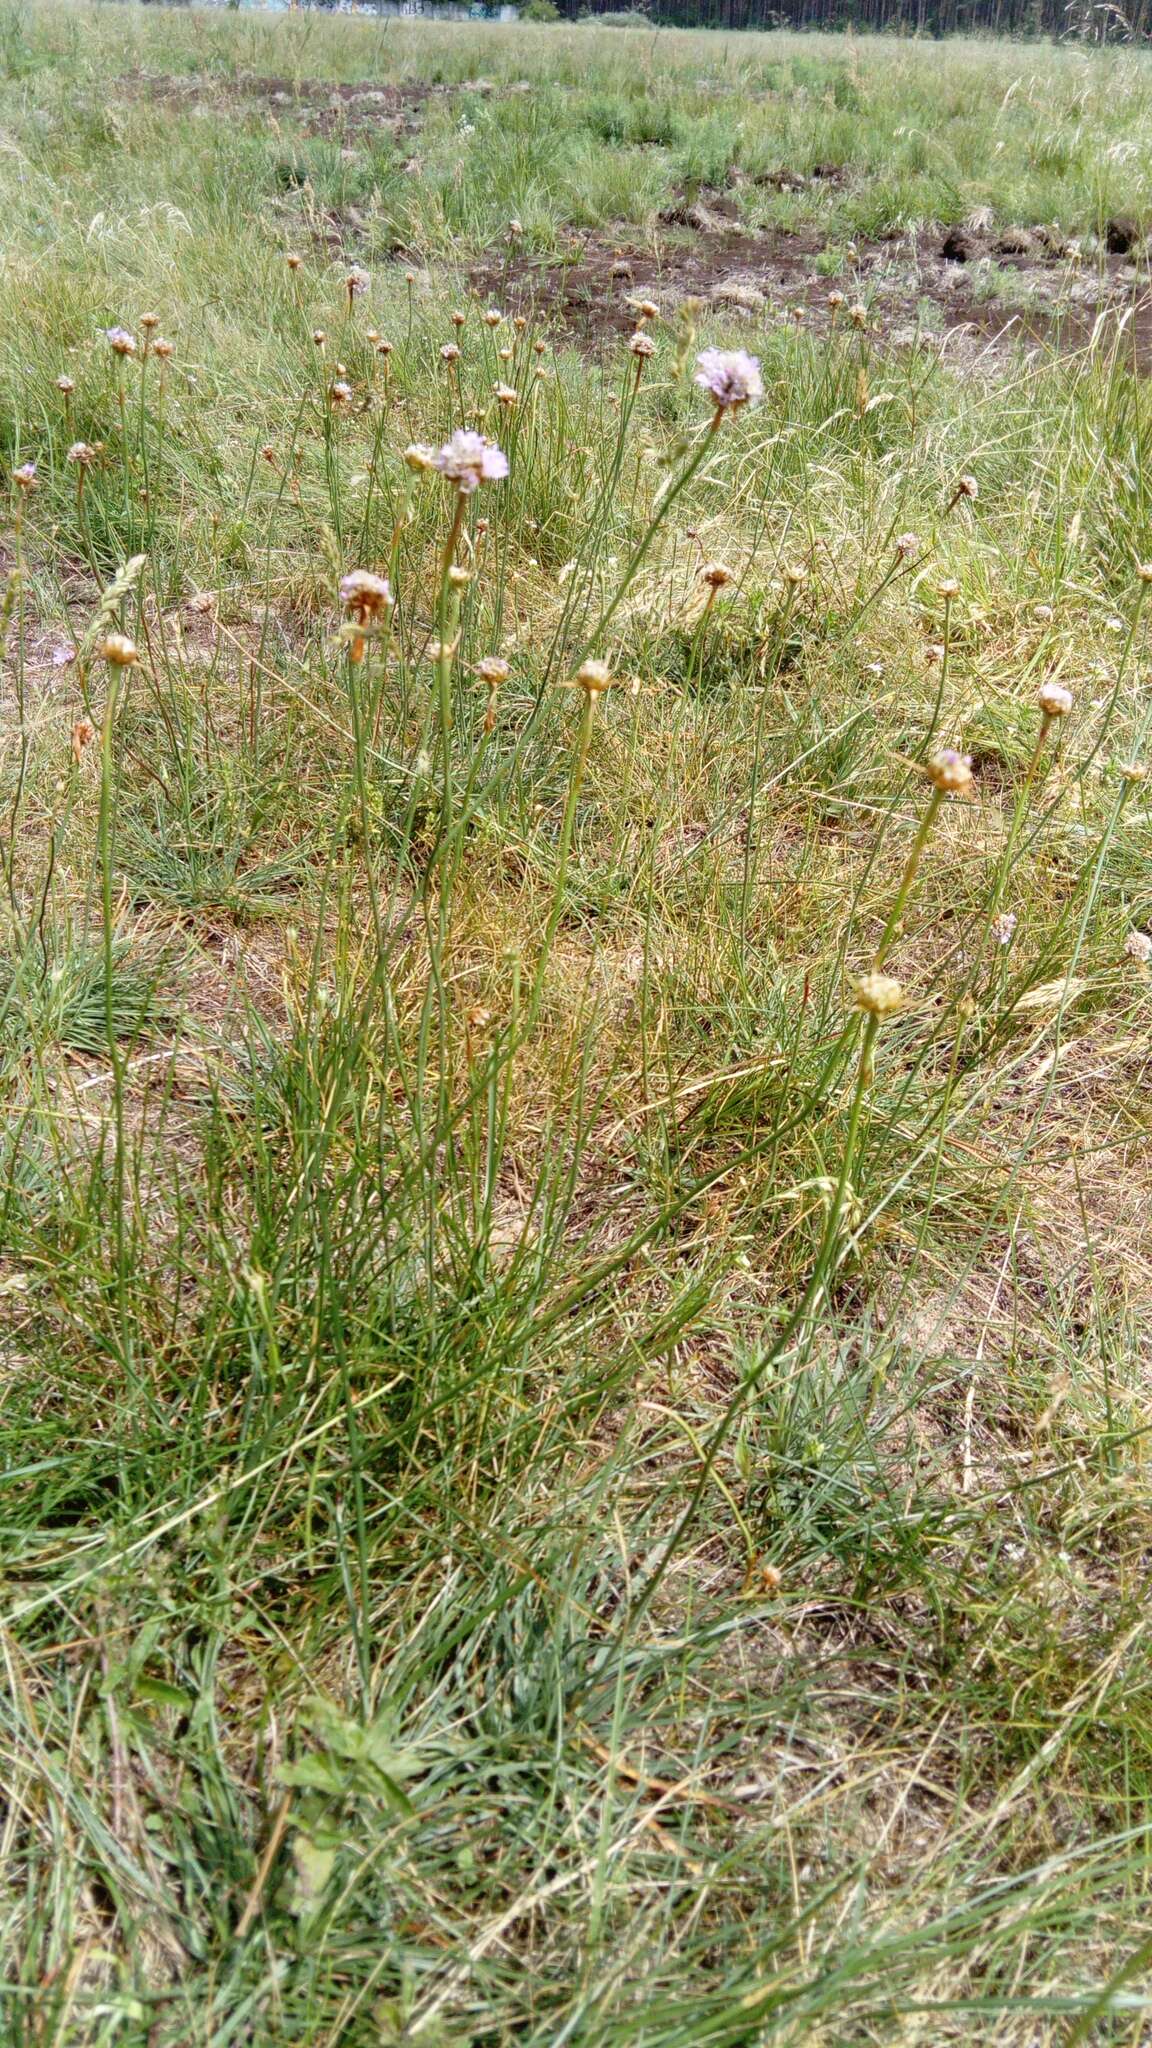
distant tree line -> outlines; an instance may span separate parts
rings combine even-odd
[[[1024,0],[649,0],[640,8],[655,25],[736,29],[784,27],[792,29],[830,30],[843,29],[936,36],[963,33],[1113,42],[1141,39],[1152,29],[1152,0],[1132,0],[1129,6],[1115,0]],[[561,15],[567,19],[623,12],[631,0],[556,0]]]

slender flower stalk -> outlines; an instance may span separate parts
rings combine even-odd
[[[899,929],[902,916],[912,889],[922,856],[945,796],[969,793],[973,781],[970,758],[949,747],[937,753],[928,764],[927,772],[932,785],[932,792],[908,855],[897,895],[878,943],[874,959],[874,975],[878,977],[891,944]]]

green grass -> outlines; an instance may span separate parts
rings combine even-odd
[[[542,259],[581,221],[636,238],[680,185],[836,159],[852,176],[826,191],[736,187],[749,218],[822,221],[855,294],[851,233],[993,209],[1091,234],[1112,208],[1139,206],[1151,73],[1138,53],[419,25],[65,6],[2,17],[0,449],[37,487],[11,485],[3,543],[0,1279],[5,1445],[0,1722],[0,2035],[30,2048],[231,2048],[236,2042],[628,2048],[877,2043],[1140,2044],[1152,2025],[1147,1413],[1149,970],[1130,941],[1152,923],[1148,757],[1149,394],[1110,315],[1089,348],[960,362],[838,318],[818,330],[665,302],[643,371],[622,343],[591,357],[542,317],[485,325],[466,270],[499,262],[512,216]],[[507,450],[511,474],[469,499],[451,547],[453,492],[401,458],[467,417]],[[691,369],[706,344],[754,348],[766,396],[716,429]],[[317,121],[317,82],[452,87],[370,127]],[[354,568],[390,576],[396,609],[356,662],[338,584]],[[919,854],[935,746],[973,754],[974,789],[936,804]],[[103,331],[155,311],[175,351],[117,364]],[[880,963],[905,998],[878,1026],[855,1006],[854,980]],[[607,660],[618,685],[596,700],[568,687],[588,654]],[[1037,690],[1056,678],[1076,701],[1043,735]],[[131,635],[140,660],[114,671],[101,653],[110,630]],[[490,704],[475,665],[499,653],[510,668]],[[709,603],[703,563],[732,572]]]

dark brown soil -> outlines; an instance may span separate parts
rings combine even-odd
[[[636,300],[651,297],[666,315],[690,298],[761,327],[766,319],[800,317],[818,330],[831,320],[830,291],[867,304],[873,331],[888,342],[909,342],[919,333],[936,334],[954,355],[965,341],[1004,350],[1019,341],[1073,348],[1086,345],[1102,310],[1127,313],[1123,344],[1127,357],[1143,370],[1152,369],[1152,293],[1147,272],[1116,256],[1102,254],[1083,264],[1055,258],[1040,238],[1005,235],[997,243],[973,241],[972,257],[962,265],[941,255],[939,237],[859,244],[845,277],[824,276],[816,266],[825,244],[818,234],[742,230],[718,214],[713,199],[667,209],[653,237],[622,230],[616,241],[597,231],[571,237],[558,258],[513,253],[474,266],[469,279],[478,295],[561,322],[580,345],[594,350],[633,329]]]

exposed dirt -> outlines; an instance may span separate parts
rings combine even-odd
[[[819,331],[830,322],[829,293],[866,303],[876,338],[896,346],[935,336],[951,357],[1005,352],[1020,342],[1083,348],[1102,313],[1124,314],[1122,345],[1126,358],[1144,373],[1152,368],[1152,293],[1143,225],[1125,215],[1110,219],[1101,244],[1080,245],[1047,228],[958,226],[915,237],[852,244],[841,275],[821,261],[827,243],[821,230],[752,229],[737,194],[757,187],[795,193],[851,184],[850,168],[828,162],[803,175],[784,165],[755,179],[733,167],[726,188],[672,197],[651,230],[622,225],[615,238],[605,231],[570,232],[558,254],[544,257],[507,251],[474,264],[469,279],[476,293],[560,322],[580,345],[593,352],[634,326],[633,300],[651,295],[667,313],[688,298],[726,309],[738,319],[801,318]],[[136,72],[121,80],[124,91],[182,109],[234,107],[346,145],[385,129],[400,146],[414,144],[429,100],[463,94],[505,96],[532,88],[527,80],[498,85],[481,78],[450,84],[344,83],[274,76],[220,78]],[[364,225],[354,209],[330,217],[329,247],[354,244]],[[406,261],[420,261],[419,250],[396,247]]]
[[[824,275],[818,265],[826,244],[818,233],[749,230],[735,224],[732,203],[719,196],[666,210],[654,236],[624,230],[616,241],[597,231],[572,236],[558,258],[512,254],[473,267],[469,280],[479,294],[562,321],[581,345],[594,348],[632,329],[636,300],[651,296],[666,314],[690,297],[761,324],[765,318],[801,318],[820,330],[831,320],[830,292],[868,305],[872,330],[890,345],[936,334],[953,355],[967,343],[1003,349],[1021,340],[1074,348],[1087,344],[1100,312],[1126,313],[1123,347],[1141,370],[1152,368],[1152,282],[1145,267],[1102,251],[1089,260],[1053,252],[1039,236],[1010,231],[995,240],[966,236],[968,254],[960,261],[943,255],[940,236],[857,244],[844,276]]]
[[[223,106],[247,109],[270,118],[290,118],[307,134],[343,139],[386,126],[406,135],[417,132],[419,111],[430,99],[462,94],[505,94],[529,88],[516,84],[499,88],[482,78],[453,84],[405,83],[345,83],[275,76],[242,76],[226,80],[195,74],[184,77],[139,71],[127,74],[120,82],[125,92],[179,109],[219,111]]]

